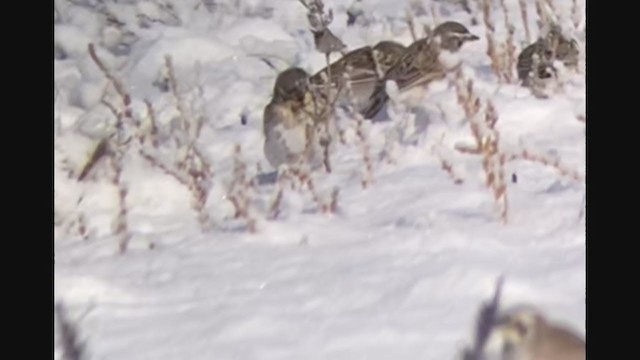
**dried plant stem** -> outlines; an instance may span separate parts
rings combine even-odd
[[[284,187],[283,185],[279,184],[278,189],[278,190],[274,199],[270,207],[269,214],[269,218],[273,220],[277,219],[280,214],[280,210],[281,204],[283,197]],[[281,179],[277,180],[280,183]]]
[[[125,125],[123,121],[125,119],[133,120],[130,94],[126,91],[124,86],[120,80],[112,74],[96,54],[94,44],[90,43],[88,46],[88,50],[91,58],[108,80],[115,90],[121,100],[121,106],[122,110],[118,110],[115,106],[105,99],[106,92],[101,101],[113,114],[116,118],[116,122],[115,126],[116,130],[117,140],[116,146],[121,146],[126,145],[126,140],[124,139]]]
[[[330,161],[329,144],[325,144],[327,145],[323,145],[323,162],[325,169],[327,173],[331,173],[332,171]]]
[[[538,16],[539,20],[538,22],[539,30],[541,31],[544,27],[546,25],[549,23],[549,19],[546,12],[544,8],[545,7],[544,0],[535,0],[535,4],[536,12]]]
[[[500,0],[500,5],[503,12],[504,18],[505,28],[508,28],[511,23],[509,18],[509,14],[508,9],[506,5],[505,0]]]
[[[553,13],[557,13],[557,8],[554,3],[553,0],[545,0],[546,3],[552,11]]]
[[[493,190],[495,202],[501,203],[501,217],[504,223],[508,223],[508,201],[506,189],[506,183],[504,172],[504,167],[505,161],[504,156],[501,156],[499,145],[499,133],[495,128],[495,124],[498,120],[498,116],[493,104],[489,101],[486,106],[485,115],[485,124],[475,124],[476,129],[474,132],[483,156],[483,165],[486,175],[486,185]],[[478,137],[481,135],[480,127],[486,124],[490,135],[483,138]]]
[[[316,189],[315,184],[311,175],[308,171],[304,171],[299,168],[291,170],[292,175],[298,179],[302,185],[306,187],[313,200],[317,205],[320,212],[325,213],[331,213],[331,204],[324,202],[318,193]]]
[[[515,41],[515,26],[509,23],[508,27],[507,44],[506,54],[507,52],[507,65],[505,70],[509,83],[514,83],[517,78],[514,74],[517,64],[517,59]]]
[[[506,54],[506,62],[504,65],[503,72],[506,79],[508,83],[513,83],[515,79],[514,72],[516,65],[517,60],[516,55],[516,50],[514,37],[515,35],[515,27],[511,21],[509,15],[505,0],[500,0],[500,2],[504,15],[505,28],[507,29]]]
[[[333,109],[325,109],[325,114],[322,114],[318,122],[319,126],[325,126],[326,135],[328,138],[320,142],[323,149],[323,162],[325,169],[327,173],[331,173],[330,153],[329,149],[330,143],[334,139],[330,139],[330,133],[329,129],[330,125],[329,123],[332,119]],[[331,80],[332,78],[329,54],[327,53],[325,57],[326,59],[326,64],[328,80],[325,83],[325,97],[327,100],[327,104],[329,107],[333,107],[335,102],[331,100],[331,90],[332,82]],[[334,100],[337,100],[339,93],[336,93]]]
[[[308,174],[303,182],[306,184],[309,191],[312,196],[313,201],[317,204],[319,209],[323,212],[327,212],[326,207],[326,206],[322,201],[319,195],[316,190],[315,185],[311,176]]]
[[[83,240],[88,240],[89,238],[89,233],[87,225],[86,218],[85,214],[83,212],[79,212],[77,218],[78,232],[80,236],[81,236]]]
[[[210,217],[206,207],[209,189],[200,182],[198,182],[196,178],[192,178],[192,180],[189,185],[189,189],[192,195],[192,206],[197,214],[197,219],[202,231],[207,231],[211,228]]]
[[[415,30],[414,18],[411,10],[407,10],[406,15],[406,20],[413,42],[417,41],[417,39],[418,39],[416,35]]]
[[[116,118],[115,131],[114,136],[109,139],[108,143],[100,144],[94,153],[91,159],[95,158],[94,164],[104,154],[108,153],[109,165],[112,171],[112,175],[111,182],[117,190],[118,194],[118,212],[114,220],[113,229],[114,234],[119,238],[118,243],[119,252],[122,254],[126,252],[131,235],[129,231],[127,215],[129,211],[126,203],[127,189],[122,180],[123,163],[123,159],[128,148],[129,140],[125,136],[125,125],[124,118],[133,121],[131,106],[131,97],[120,80],[114,76],[96,54],[95,47],[92,43],[88,45],[89,55],[114,88],[121,100],[121,106],[122,110],[119,110],[112,104],[103,97],[102,103],[109,108]],[[88,170],[81,172],[82,179]]]
[[[373,181],[373,164],[370,152],[370,146],[367,137],[364,132],[364,123],[363,119],[360,115],[357,119],[356,134],[359,140],[362,151],[363,157],[363,161],[365,166],[365,170],[363,175],[362,184],[363,188],[367,188]]]
[[[197,183],[201,180],[210,180],[211,176],[209,163],[197,148],[195,144],[201,132],[203,122],[201,117],[190,113],[184,105],[184,101],[178,90],[178,86],[171,57],[167,55],[165,58],[165,64],[167,71],[171,92],[175,100],[177,109],[180,115],[181,122],[181,128],[187,136],[187,143],[182,145],[177,137],[175,139],[178,146],[185,146],[185,158],[178,161],[178,167],[190,174],[194,178],[193,182]]]
[[[441,17],[438,10],[435,2],[431,2],[430,5],[430,10],[432,17],[434,29],[439,23],[440,25],[440,19]]]
[[[355,97],[351,85],[351,81],[348,72],[345,72],[344,76],[347,94],[349,98],[351,114],[356,120],[356,133],[362,153],[365,167],[363,177],[361,183],[363,188],[367,188],[373,181],[373,162],[372,160],[369,142],[364,130],[364,118],[362,114],[358,112]],[[378,67],[377,61],[375,66]],[[375,62],[375,55],[374,57],[373,56]]]
[[[487,53],[491,60],[491,66],[493,71],[496,75],[500,83],[504,82],[501,70],[502,68],[501,60],[497,50],[497,45],[495,39],[495,27],[492,20],[491,15],[492,11],[491,6],[491,0],[482,0],[482,4],[483,18],[486,30],[487,44]]]
[[[187,188],[189,187],[189,181],[186,177],[162,162],[156,156],[149,154],[146,150],[140,149],[138,153],[154,167],[156,167],[166,174],[172,177]]]
[[[459,185],[463,183],[464,181],[461,177],[454,172],[452,164],[445,159],[441,157],[440,156],[441,165],[442,169],[449,174],[449,176],[453,179],[454,183],[454,184]]]
[[[572,0],[572,8],[571,8],[573,24],[574,25],[574,29],[579,29],[582,18],[582,15],[580,11],[580,7],[578,4],[578,0]]]
[[[152,147],[157,150],[159,145],[158,137],[158,133],[157,122],[155,112],[151,103],[149,100],[145,99],[144,101],[146,106],[148,115],[149,123],[149,133],[148,137],[150,141]],[[141,140],[143,144],[147,138],[143,134]]]
[[[95,51],[95,47],[93,43],[88,44],[88,50],[90,55],[92,59],[114,87],[116,91],[120,96],[124,110],[124,117],[128,118],[132,118],[131,107],[130,109],[131,101],[130,96],[123,85],[107,68],[97,55]]]
[[[227,197],[234,207],[235,211],[234,218],[240,218],[245,220],[249,232],[254,233],[257,231],[256,226],[256,221],[250,213],[251,196],[250,195],[254,185],[252,180],[249,179],[246,172],[247,166],[242,157],[241,145],[237,144],[234,149],[234,164],[233,177]]]
[[[500,216],[505,225],[508,221],[508,213],[509,205],[506,188],[507,183],[505,179],[504,170],[505,159],[500,150],[499,133],[495,127],[498,119],[498,115],[491,101],[486,102],[484,108],[484,113],[480,112],[481,104],[479,98],[475,93],[472,80],[465,80],[461,72],[459,70],[455,84],[458,95],[458,100],[467,115],[471,115],[469,124],[476,146],[464,148],[459,150],[466,153],[477,154],[482,155],[482,166],[485,173],[486,185],[493,193],[495,202],[500,208]]]
[[[478,155],[482,155],[482,166],[486,176],[486,186],[492,190],[496,202],[500,207],[500,215],[503,221],[507,224],[509,206],[504,167],[507,162],[520,159],[542,164],[557,169],[561,175],[567,176],[579,182],[584,178],[577,172],[560,163],[559,159],[552,157],[537,154],[525,149],[514,152],[501,149],[500,144],[500,134],[497,129],[498,114],[491,100],[484,102],[484,112],[480,112],[481,106],[478,96],[474,95],[473,80],[467,80],[458,72],[455,85],[458,96],[458,102],[470,118],[470,129],[475,141],[475,145],[457,145],[456,149],[462,153]]]
[[[190,122],[187,120],[190,119],[186,116],[187,112],[182,99],[179,93],[172,60],[171,56],[167,55],[165,57],[165,65],[167,69],[169,83],[171,92],[174,97],[176,101],[176,107],[181,116],[181,121],[182,129],[185,133],[189,134],[190,128]]]
[[[338,209],[338,202],[339,194],[339,190],[336,186],[336,188],[334,188],[331,194],[331,201],[329,205],[329,211],[332,213],[336,213]]]
[[[456,185],[460,185],[464,182],[463,178],[454,171],[453,164],[451,160],[446,158],[443,153],[445,148],[441,145],[444,139],[444,135],[438,143],[432,146],[431,150],[436,156],[439,160],[441,164],[441,168],[450,176]]]
[[[530,150],[524,149],[516,153],[508,153],[504,154],[506,161],[521,160],[526,160],[538,163],[555,168],[561,175],[566,176],[576,181],[582,181],[584,177],[576,171],[568,167],[560,162],[560,159],[546,156],[538,154],[536,154]]]
[[[206,206],[211,180],[213,176],[210,163],[198,148],[195,143],[200,134],[201,122],[194,119],[187,111],[182,98],[179,93],[171,56],[165,56],[165,60],[171,92],[175,100],[181,121],[181,130],[187,134],[187,144],[182,144],[175,138],[179,147],[185,146],[184,157],[177,162],[177,170],[171,169],[147,153],[141,153],[144,158],[150,161],[152,165],[157,166],[166,173],[172,176],[188,188],[192,196],[192,207],[196,213],[202,231],[208,231],[212,226]],[[149,115],[150,125],[150,135],[152,146],[157,151],[157,129],[154,109],[149,101],[145,101]],[[187,176],[178,175],[181,173]],[[192,129],[194,133],[189,133]]]
[[[115,152],[111,152],[109,158],[109,164],[112,171],[112,176],[111,181],[118,193],[118,212],[113,227],[113,232],[119,239],[118,244],[119,252],[122,254],[126,252],[131,236],[129,232],[127,218],[128,210],[126,202],[127,189],[122,180],[122,160],[123,154],[119,154]]]
[[[202,231],[208,231],[212,226],[209,214],[206,208],[206,204],[208,196],[208,188],[206,185],[208,180],[198,173],[189,174],[185,175],[184,173],[172,168],[166,164],[159,160],[157,156],[153,155],[142,149],[140,149],[139,154],[154,167],[159,169],[166,174],[172,177],[188,189],[192,197],[191,202],[191,206],[196,214],[196,218],[200,226]]]
[[[531,43],[531,34],[528,19],[527,5],[525,0],[518,0],[520,8],[521,14],[522,19],[525,32],[526,40],[527,44]]]

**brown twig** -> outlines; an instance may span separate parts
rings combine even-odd
[[[107,68],[104,64],[99,58],[96,53],[94,43],[89,43],[88,48],[89,54],[92,59],[114,87],[116,91],[120,96],[123,102],[124,114],[125,118],[132,118],[131,108],[130,110],[131,100],[130,96],[123,85]]]
[[[242,158],[241,146],[237,144],[234,149],[234,161],[233,178],[228,193],[227,198],[234,207],[235,211],[234,216],[236,219],[240,218],[245,220],[249,232],[254,233],[256,232],[256,222],[250,213],[250,207],[251,199],[250,194],[253,183],[246,174],[247,165]]]
[[[561,163],[559,158],[551,158],[547,156],[536,154],[529,150],[524,149],[516,153],[507,153],[504,155],[506,161],[521,160],[525,160],[533,162],[538,163],[555,168],[561,175],[566,176],[576,181],[582,181],[584,177],[576,171],[572,169]]]
[[[113,75],[97,55],[94,44],[90,43],[88,49],[91,58],[115,89],[121,100],[122,111],[120,111],[103,97],[102,102],[114,115],[116,119],[115,130],[114,137],[110,138],[109,143],[100,144],[92,157],[98,159],[106,152],[109,156],[109,165],[112,171],[112,175],[111,182],[117,190],[118,194],[118,212],[114,220],[113,229],[114,235],[119,238],[119,252],[122,254],[126,252],[131,235],[129,231],[127,216],[129,211],[126,203],[127,189],[123,182],[121,177],[123,170],[123,159],[126,153],[129,141],[124,138],[125,130],[125,124],[123,119],[132,119],[131,100],[130,96],[121,81]],[[83,171],[82,177],[83,179],[87,171]]]
[[[504,158],[501,154],[499,139],[499,133],[495,127],[498,119],[498,115],[491,101],[486,102],[484,109],[484,114],[480,113],[481,104],[479,98],[475,93],[472,80],[465,80],[461,72],[458,72],[455,84],[458,95],[458,100],[460,104],[469,118],[470,129],[475,140],[475,146],[463,148],[465,150],[457,149],[461,151],[472,154],[478,154],[482,156],[482,166],[485,173],[485,184],[493,193],[495,202],[500,206],[500,216],[504,223],[508,223],[508,201],[506,189],[506,181],[504,177]]]
[[[283,196],[283,192],[284,188],[281,186],[279,186],[278,190],[274,199],[270,207],[269,214],[269,218],[273,220],[277,219],[280,214],[280,208]]]
[[[150,101],[146,99],[144,101],[147,109],[149,122],[149,136],[153,149],[157,149],[159,145],[158,138],[158,131],[156,118],[155,111]],[[143,137],[144,142],[145,137]]]
[[[506,223],[508,219],[509,204],[507,194],[507,183],[504,170],[506,162],[520,159],[538,163],[557,169],[561,175],[567,176],[577,181],[581,181],[583,176],[561,163],[559,159],[537,154],[527,150],[521,150],[516,152],[503,150],[500,145],[500,134],[497,129],[498,114],[492,101],[485,102],[483,114],[479,111],[481,107],[474,105],[479,103],[478,98],[474,94],[473,83],[470,79],[465,81],[460,72],[455,83],[458,96],[458,100],[468,117],[470,116],[470,128],[475,142],[474,146],[466,145],[457,145],[456,150],[467,154],[480,155],[483,169],[485,173],[485,184],[493,193],[495,202],[500,206],[500,213],[502,220]]]
[[[535,4],[536,12],[538,16],[539,20],[538,21],[539,30],[542,30],[548,23],[549,25],[549,19],[546,12],[544,8],[544,0],[535,0]]]
[[[442,148],[442,142],[444,139],[444,135],[438,143],[432,146],[432,151],[438,158],[441,164],[441,168],[450,176],[456,185],[460,185],[464,182],[463,178],[454,171],[453,164],[449,159],[446,159],[441,150]]]
[[[492,11],[491,6],[491,0],[482,0],[482,4],[483,18],[486,30],[487,44],[487,53],[491,60],[491,66],[499,81],[501,84],[503,81],[503,76],[501,71],[502,67],[499,54],[498,54],[496,41],[495,40],[495,27],[492,20],[491,15]]]
[[[527,5],[525,1],[526,0],[519,0],[519,5],[524,28],[525,31],[526,39],[527,44],[531,43],[531,34],[528,19]]]
[[[79,212],[77,217],[78,231],[79,235],[81,236],[83,240],[88,240],[90,236],[87,225],[86,218],[85,214],[83,212]]]
[[[189,134],[190,128],[190,124],[186,109],[184,105],[183,100],[179,93],[173,65],[172,59],[170,55],[165,55],[165,65],[167,69],[168,78],[171,92],[176,102],[176,107],[180,115],[182,130],[187,134]]]
[[[127,189],[122,180],[122,158],[123,154],[119,154],[112,150],[109,157],[111,170],[112,168],[112,176],[111,181],[118,193],[118,213],[115,219],[113,230],[114,234],[119,237],[119,251],[122,255],[126,252],[131,235],[129,233],[127,217],[128,213],[128,209],[126,201]]]
[[[417,37],[415,31],[413,13],[409,10],[406,11],[406,16],[405,20],[408,26],[412,39],[413,42],[417,41]]]
[[[339,188],[335,187],[332,192],[331,195],[331,201],[329,207],[329,211],[332,213],[336,213],[338,209],[338,208]]]
[[[500,0],[500,2],[504,15],[505,28],[507,29],[506,53],[506,62],[504,62],[503,72],[506,79],[508,83],[513,83],[515,79],[514,75],[514,71],[516,66],[516,50],[514,37],[515,35],[515,27],[511,21],[509,17],[509,13],[506,4],[505,0]]]
[[[355,97],[351,85],[351,81],[348,72],[345,72],[344,76],[347,94],[349,99],[350,107],[350,111],[352,115],[356,120],[356,135],[359,140],[365,168],[362,180],[362,187],[367,188],[373,181],[373,164],[370,152],[370,145],[364,130],[364,118],[362,114],[358,112]],[[375,55],[374,57],[373,56],[375,62]]]

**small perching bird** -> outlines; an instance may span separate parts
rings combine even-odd
[[[436,27],[431,35],[425,38],[418,40],[408,47],[401,57],[396,61],[377,84],[375,89],[363,114],[367,118],[371,119],[381,110],[388,100],[388,95],[386,91],[386,81],[396,81],[399,91],[404,91],[422,85],[426,85],[435,80],[444,78],[448,72],[458,68],[461,62],[457,54],[465,43],[479,39],[479,37],[471,33],[464,25],[451,21],[443,23]]]
[[[586,360],[586,344],[584,338],[569,327],[555,322],[549,319],[538,309],[530,305],[516,305],[502,312],[495,323],[487,345],[486,354],[502,360]]]
[[[546,32],[532,44],[523,49],[518,57],[517,66],[518,77],[521,81],[523,86],[530,86],[535,79],[548,79],[553,77],[556,70],[554,64],[555,61],[559,61],[568,68],[577,68],[580,53],[577,41],[569,36],[563,34],[561,27],[556,24],[551,24]],[[538,64],[534,70],[534,63]]]
[[[335,62],[319,71],[310,78],[310,83],[315,86],[322,87],[330,80],[331,88],[331,93],[338,93],[339,100],[346,103],[350,101],[346,85],[350,87],[356,103],[357,111],[362,110],[371,95],[376,84],[391,66],[405,51],[406,47],[398,42],[390,41],[382,41],[373,46],[366,46],[351,51]],[[345,83],[347,77],[350,84]]]
[[[309,86],[309,74],[302,69],[294,67],[283,71],[277,76],[273,91],[273,97],[270,103],[265,107],[263,115],[264,153],[270,164],[277,169],[284,164],[294,166],[307,164],[312,168],[322,165],[326,155],[333,150],[334,144],[333,138],[336,132],[332,118],[332,106],[323,93],[314,91]]]
[[[502,275],[497,281],[495,293],[491,301],[483,303],[479,310],[476,320],[474,341],[471,345],[465,348],[460,357],[463,360],[586,360],[586,346],[584,338],[573,329],[552,320],[545,316],[540,309],[529,304],[520,304],[509,306],[504,310],[500,309],[503,280]]]

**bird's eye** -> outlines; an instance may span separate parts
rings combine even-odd
[[[300,80],[296,83],[296,87],[299,89],[306,89],[308,85],[308,82],[305,80]]]

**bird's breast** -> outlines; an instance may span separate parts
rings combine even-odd
[[[448,71],[457,68],[461,63],[461,58],[459,54],[448,50],[442,50],[438,56],[438,60],[440,64],[444,67],[444,69]]]

